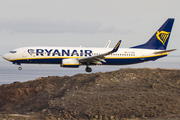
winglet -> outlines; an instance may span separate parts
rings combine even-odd
[[[120,39],[119,41],[111,52],[116,52],[118,49],[120,45],[121,41]]]
[[[105,48],[109,48],[109,46],[111,42],[111,41],[110,39],[104,47]]]

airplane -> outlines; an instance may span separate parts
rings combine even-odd
[[[123,65],[134,64],[149,61],[154,61],[160,58],[167,56],[169,52],[176,50],[177,49],[166,50],[170,36],[172,28],[174,22],[174,18],[170,18],[165,21],[165,22],[155,33],[146,43],[128,48],[119,48],[120,44],[121,44],[121,40],[116,44],[114,48],[109,48],[110,41],[106,44],[104,48],[86,47],[51,47],[47,46],[27,47],[18,48],[11,51],[7,54],[3,55],[3,58],[13,63],[14,64],[19,65],[18,70],[22,70],[21,64],[60,64],[61,67],[70,68],[77,68],[82,65],[86,65],[85,71],[87,72],[91,72],[92,70],[91,65]]]

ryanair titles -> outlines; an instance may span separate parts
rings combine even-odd
[[[63,49],[59,50],[60,49],[28,49],[27,53],[28,52],[32,57],[32,55],[41,56],[91,56],[92,51],[90,50],[75,50],[65,49],[67,50]]]

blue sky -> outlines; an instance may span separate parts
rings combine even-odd
[[[8,0],[0,0],[0,55],[4,54],[15,48],[27,46],[81,46],[104,47],[108,40],[112,41],[110,47],[113,47],[121,38],[122,42],[121,47],[129,47],[145,43],[168,18],[175,18],[175,21],[167,49],[179,49],[180,39],[180,17],[179,13],[180,9],[180,0],[110,0],[51,0],[53,1],[47,0],[14,0],[16,1]],[[180,49],[171,53],[171,55],[179,55]]]

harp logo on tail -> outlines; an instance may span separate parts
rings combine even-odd
[[[159,32],[158,30],[156,36],[159,41],[162,41],[160,42],[164,45],[166,41],[169,36],[170,32],[162,31]]]

